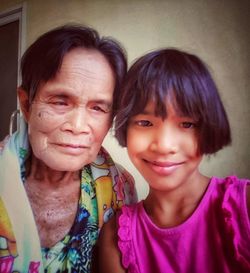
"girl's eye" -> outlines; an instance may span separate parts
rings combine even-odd
[[[187,129],[196,127],[195,126],[195,124],[191,122],[182,122],[181,125],[181,127]]]
[[[147,120],[140,120],[135,122],[138,126],[147,127],[154,125],[149,121]]]

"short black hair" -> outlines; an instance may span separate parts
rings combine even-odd
[[[73,24],[67,24],[53,29],[39,37],[25,52],[21,60],[21,70],[22,80],[21,87],[28,93],[30,104],[34,98],[40,83],[49,81],[55,77],[61,66],[64,57],[67,53],[75,48],[83,48],[96,50],[104,56],[112,68],[115,79],[115,87],[113,97],[113,116],[117,108],[116,105],[117,98],[119,95],[120,87],[127,70],[127,61],[126,52],[119,42],[109,37],[101,37],[95,29],[85,26]]]
[[[166,102],[169,101],[174,105],[174,109],[181,115],[188,116],[197,121],[198,139],[198,153],[203,154],[211,154],[216,152],[231,143],[231,132],[229,122],[223,105],[215,83],[209,71],[204,62],[196,56],[186,52],[173,48],[164,48],[146,54],[135,61],[129,70],[124,82],[121,95],[118,103],[119,111],[115,119],[115,135],[118,141],[121,146],[126,146],[127,128],[130,119],[143,111],[149,101],[153,100],[155,103],[155,114],[165,119],[167,116],[167,109]]]

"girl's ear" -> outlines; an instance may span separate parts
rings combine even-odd
[[[17,91],[18,91],[18,96],[21,110],[24,116],[25,121],[28,122],[29,118],[29,113],[30,115],[29,109],[30,111],[30,106],[29,102],[28,93],[23,89],[19,87]]]

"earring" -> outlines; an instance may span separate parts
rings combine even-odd
[[[10,119],[9,132],[10,137],[13,133],[13,129],[15,120],[16,120],[16,123],[17,130],[19,130],[20,118],[20,110],[18,109],[14,111],[11,115]],[[15,118],[16,116],[16,119]]]

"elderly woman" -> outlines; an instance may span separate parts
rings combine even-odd
[[[136,200],[133,181],[126,171],[114,163],[109,155],[101,146],[116,113],[116,98],[119,94],[121,83],[126,72],[127,65],[124,51],[118,43],[108,38],[100,38],[96,30],[79,26],[63,26],[46,33],[31,45],[23,56],[21,65],[22,83],[18,90],[18,95],[23,117],[19,131],[12,135],[1,154],[0,161],[0,272],[90,272],[92,251],[98,236],[98,230],[124,202],[131,203]]]

